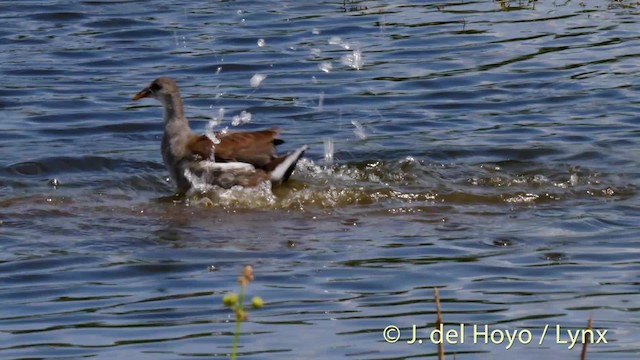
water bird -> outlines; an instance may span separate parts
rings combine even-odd
[[[275,127],[259,131],[231,132],[216,132],[213,136],[201,135],[193,133],[185,116],[183,102],[176,82],[172,78],[161,77],[154,80],[146,87],[133,96],[134,101],[149,97],[156,99],[162,103],[164,110],[164,132],[161,145],[162,157],[172,179],[176,185],[178,193],[185,194],[193,185],[189,178],[194,175],[208,184],[227,189],[235,186],[252,187],[266,181],[278,185],[288,180],[308,146],[304,145],[289,154],[281,156],[276,155],[275,147],[285,142],[277,137],[281,130]]]

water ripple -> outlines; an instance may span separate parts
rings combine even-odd
[[[638,6],[634,1],[539,1],[383,2],[363,1],[308,3],[286,1],[191,3],[162,0],[150,4],[133,0],[62,2],[0,2],[0,58],[2,62],[0,145],[0,259],[0,332],[9,336],[0,347],[1,358],[114,358],[159,359],[227,357],[232,343],[234,314],[219,303],[225,293],[238,290],[236,279],[243,264],[252,264],[257,274],[247,293],[264,297],[267,306],[251,312],[241,328],[241,358],[389,358],[434,357],[435,347],[403,345],[414,323],[422,335],[435,326],[434,287],[439,287],[445,326],[484,324],[505,330],[530,330],[536,339],[547,324],[580,330],[592,315],[595,327],[609,330],[611,343],[590,345],[587,353],[613,359],[638,358],[636,309],[638,260],[638,73]],[[304,144],[312,145],[289,183],[281,187],[223,191],[213,189],[184,198],[175,197],[158,149],[162,132],[161,109],[155,102],[131,103],[131,96],[157,75],[178,78],[193,129],[199,131],[224,108],[223,127],[245,110],[253,119],[240,129],[257,129],[276,125],[285,128],[283,152]],[[524,359],[580,357],[559,344],[499,345],[468,342],[444,347],[460,359],[517,357]],[[404,332],[398,345],[383,342],[381,330],[394,323]],[[267,77],[255,88],[250,81],[256,74]]]

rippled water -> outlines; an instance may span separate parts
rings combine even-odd
[[[224,294],[238,289],[236,279],[244,264],[252,264],[257,272],[248,294],[262,296],[268,304],[242,324],[241,355],[242,359],[358,359],[437,358],[437,350],[427,337],[436,320],[433,287],[439,287],[445,328],[489,324],[490,330],[531,331],[531,344],[477,343],[468,329],[464,344],[445,344],[448,359],[552,358],[579,359],[581,344],[570,350],[551,334],[556,324],[571,330],[582,329],[591,315],[594,328],[607,331],[608,344],[590,344],[587,358],[637,359],[640,354],[639,226],[640,108],[640,5],[636,1],[306,2],[287,1],[157,2],[34,0],[0,2],[0,58],[0,250],[0,356],[4,359],[115,359],[224,358],[229,353],[233,334],[233,314],[220,303]],[[176,200],[160,156],[161,107],[153,101],[131,102],[130,97],[157,76],[175,77],[180,85],[192,127],[200,132],[223,114],[219,129],[252,116],[240,129],[284,127],[284,152],[308,143],[311,148],[286,187],[204,193]],[[401,328],[402,340],[389,345],[382,336],[388,324]],[[425,342],[409,346],[413,323]],[[542,344],[538,343],[547,324],[552,327]]]

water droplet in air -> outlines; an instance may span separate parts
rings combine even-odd
[[[577,186],[578,184],[578,175],[574,173],[575,174],[571,174],[569,181],[571,186]]]
[[[367,138],[364,128],[358,121],[354,120],[351,121],[351,123],[355,126],[354,133],[359,139],[364,140]]]
[[[252,118],[252,114],[251,113],[246,111],[242,111],[239,115],[235,115],[232,119],[232,124],[233,126],[237,126],[250,122]]]
[[[323,62],[318,65],[319,69],[326,73],[328,73],[332,70],[332,66],[331,62],[330,62],[326,61],[328,62]]]
[[[344,55],[341,60],[344,65],[348,66],[357,70],[360,70],[364,64],[364,60],[362,56],[362,54],[360,50],[355,50],[350,54]]]
[[[331,37],[328,42],[331,45],[338,45],[342,44],[342,39],[340,37],[334,36],[335,37]]]
[[[323,110],[324,96],[324,92],[323,90],[320,94],[318,101],[318,104],[317,111],[320,112]]]
[[[324,153],[325,151],[324,157],[325,163],[328,165],[332,163],[333,162],[334,148],[334,142],[332,138],[327,137],[323,139],[324,143]]]
[[[251,78],[250,83],[250,85],[255,88],[259,86],[260,86],[261,82],[267,77],[267,75],[261,74],[256,74]]]

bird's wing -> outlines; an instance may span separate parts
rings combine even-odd
[[[268,164],[275,156],[275,146],[284,142],[276,138],[281,130],[274,128],[265,130],[248,132],[235,132],[224,134],[217,133],[216,135],[220,141],[218,144],[214,144],[206,135],[196,136],[189,142],[188,146],[191,153],[201,156],[205,159],[209,159],[213,153],[217,162],[243,162],[251,164],[257,168],[261,168]]]

